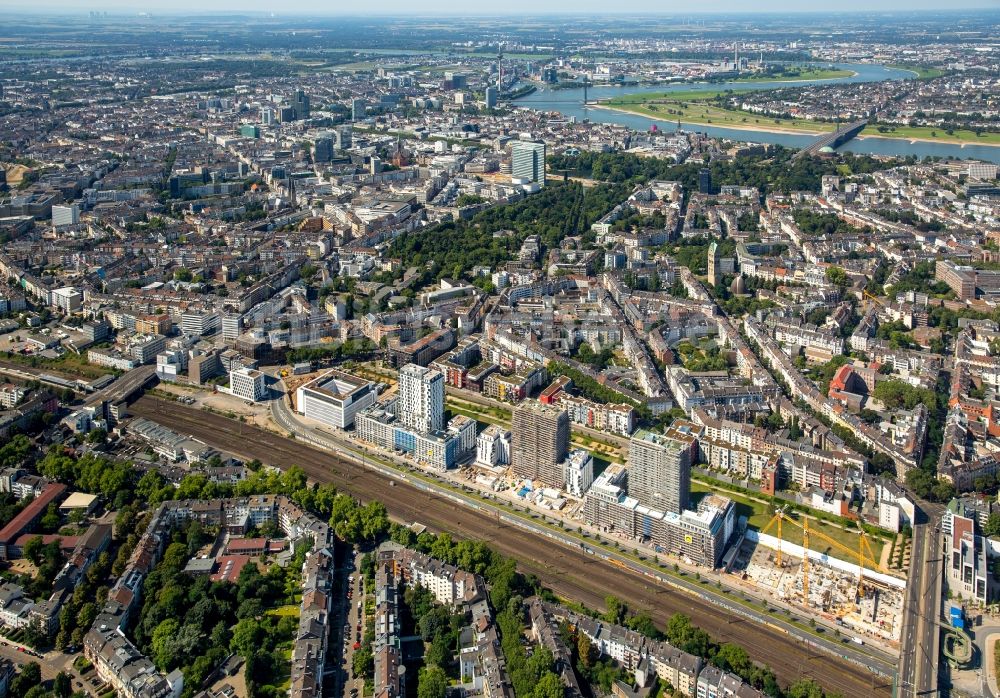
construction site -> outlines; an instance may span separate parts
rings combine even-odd
[[[812,616],[818,617],[837,626],[856,643],[871,641],[897,648],[901,637],[905,586],[905,579],[889,574],[873,556],[864,531],[859,528],[857,534],[857,549],[852,549],[822,533],[809,529],[809,518],[798,520],[781,509],[759,533],[750,531],[735,553],[730,570],[748,587]],[[788,541],[789,528],[794,529],[802,544]]]

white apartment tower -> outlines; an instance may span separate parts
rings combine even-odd
[[[400,404],[399,418],[406,426],[420,433],[443,430],[444,426],[444,403],[445,387],[443,374],[435,370],[409,363],[400,370],[399,394]]]

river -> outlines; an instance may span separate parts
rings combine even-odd
[[[795,82],[768,81],[762,82],[680,83],[636,86],[593,86],[588,88],[588,100],[599,100],[635,93],[686,91],[705,88],[718,89],[764,90],[803,85],[869,82],[904,79],[914,76],[908,71],[870,64],[837,64],[836,68],[854,71],[855,75],[849,77]],[[583,105],[583,88],[561,89],[542,88],[517,100],[518,105],[545,111],[555,111],[567,116],[594,122],[620,125],[643,131],[654,125],[663,130],[677,129],[676,121],[653,120],[649,117],[587,106]],[[862,154],[888,155],[902,157],[912,155],[918,157],[971,158],[1000,163],[1000,146],[913,141],[902,139],[867,136],[853,139],[837,149]],[[816,135],[738,129],[682,122],[682,127],[688,130],[738,141],[777,144],[794,148],[801,148],[816,140]]]

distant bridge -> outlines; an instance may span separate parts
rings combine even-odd
[[[867,119],[863,119],[842,127],[831,133],[825,134],[812,143],[798,152],[795,157],[798,158],[808,155],[815,155],[822,149],[828,146],[835,149],[852,139],[866,127],[868,123]]]

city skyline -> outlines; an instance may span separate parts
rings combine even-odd
[[[873,13],[956,12],[1000,9],[993,0],[962,0],[958,5],[937,0],[878,0],[871,2],[848,0],[824,7],[808,6],[788,0],[767,0],[751,3],[744,0],[709,0],[694,7],[665,7],[650,14],[648,4],[634,0],[623,0],[612,7],[596,0],[582,0],[569,6],[561,0],[512,0],[502,6],[484,4],[478,7],[463,7],[457,14],[453,4],[444,0],[425,0],[419,4],[400,0],[379,0],[366,7],[364,16],[377,15],[417,16],[421,15],[478,16],[508,16],[516,14],[531,16],[560,15],[615,15],[638,14],[658,16],[741,15],[764,15],[776,13],[821,14],[856,12]],[[10,0],[4,10],[20,12],[79,12],[104,11],[133,14],[172,15],[182,13],[209,14],[223,12],[256,13],[272,13],[280,18],[301,15],[343,16],[360,16],[355,6],[333,7],[320,0],[292,0],[277,6],[269,0],[213,0],[206,2],[179,0],[168,8],[140,9],[127,0],[106,0],[83,7],[65,0]]]

